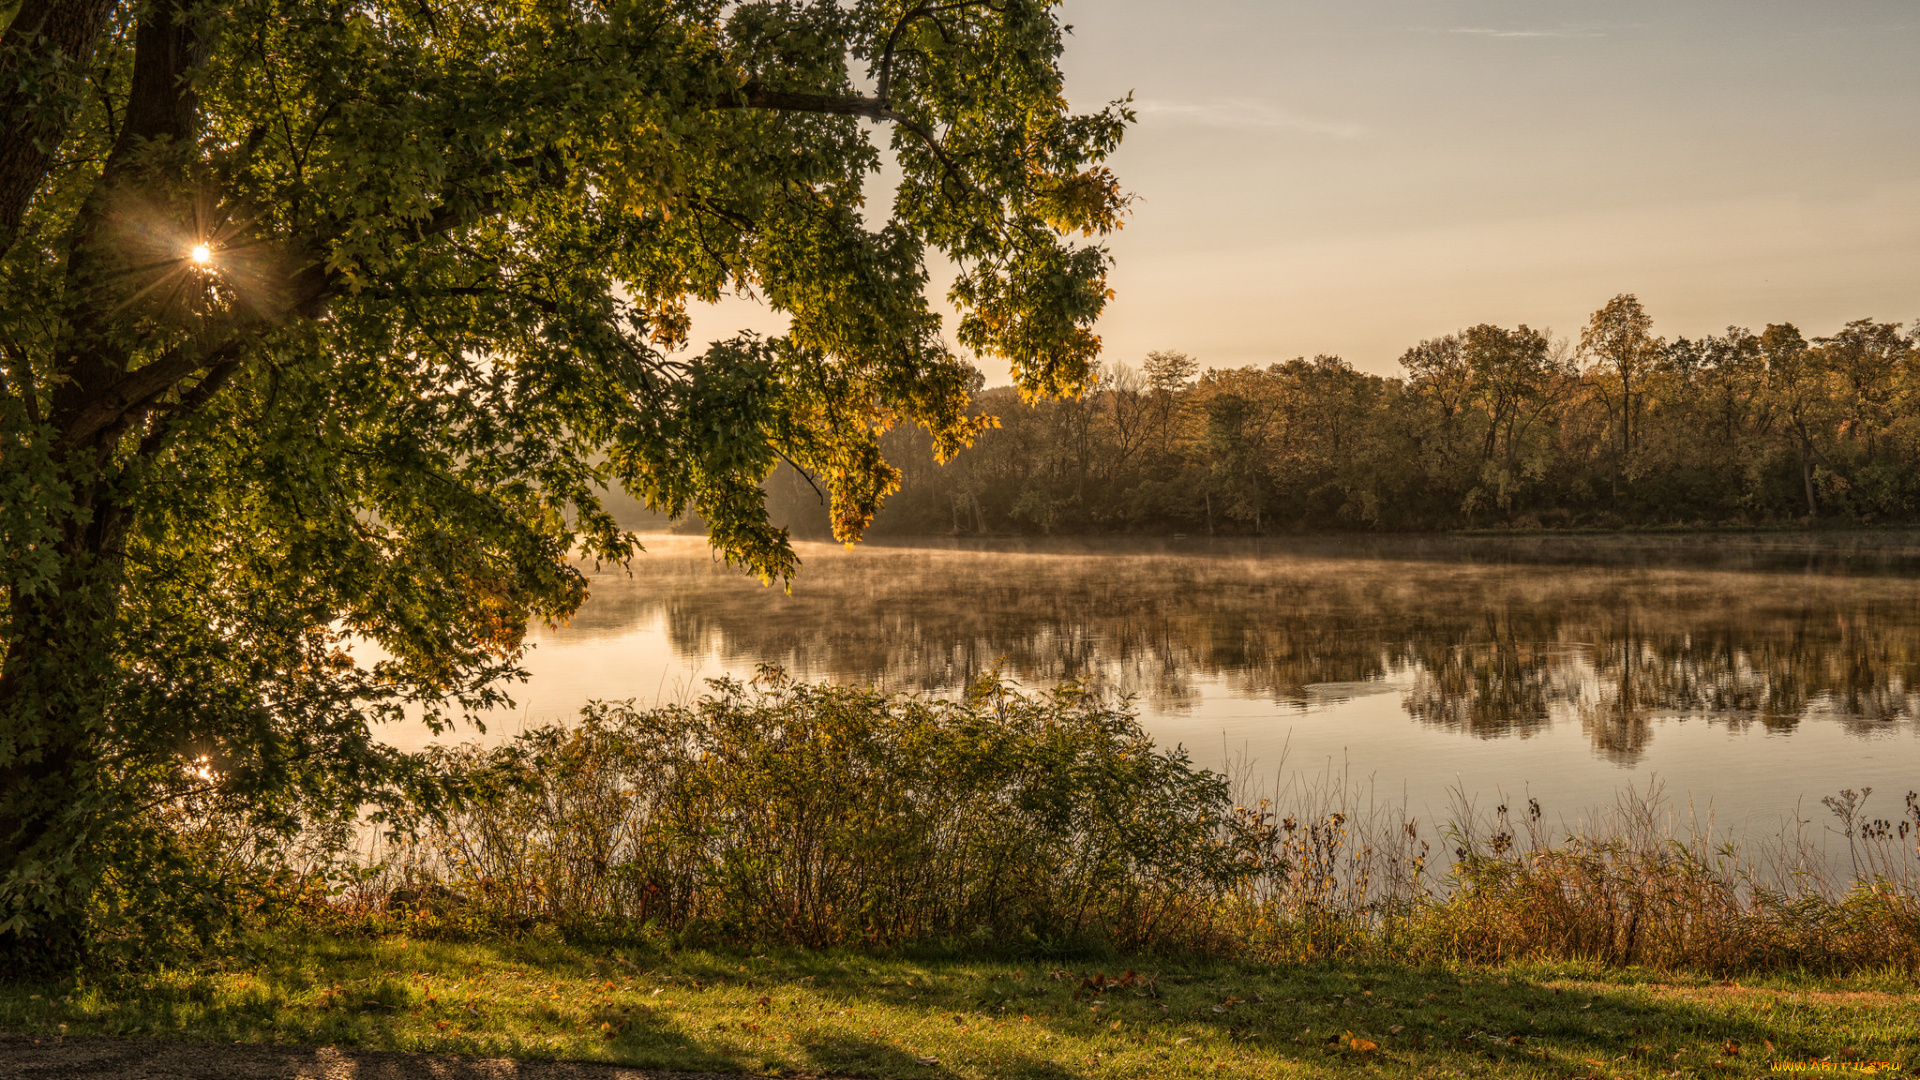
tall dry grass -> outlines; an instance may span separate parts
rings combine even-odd
[[[1556,826],[1535,798],[1516,810],[1504,802],[1487,812],[1458,793],[1448,821],[1430,838],[1402,806],[1372,802],[1363,788],[1331,776],[1290,787],[1285,815],[1268,799],[1238,813],[1257,822],[1262,869],[1237,888],[1233,939],[1257,954],[1278,958],[1362,956],[1483,962],[1546,958],[1712,971],[1794,968],[1833,970],[1888,966],[1920,971],[1920,795],[1908,793],[1898,819],[1867,815],[1864,793],[1848,792],[1823,800],[1833,817],[1829,823],[1797,821],[1773,834],[1734,836],[1674,803],[1659,785],[1623,792],[1614,805]]]

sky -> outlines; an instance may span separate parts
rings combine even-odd
[[[1409,345],[1477,323],[1526,324],[1574,339],[1590,313],[1618,293],[1635,293],[1667,337],[1789,321],[1814,337],[1855,318],[1920,319],[1920,0],[1611,0],[1607,3],[1398,0],[1066,0],[1068,97],[1082,111],[1131,93],[1140,119],[1111,165],[1139,200],[1125,230],[1110,239],[1116,296],[1099,326],[1107,361],[1137,365],[1150,349],[1180,349],[1208,366],[1262,365],[1300,355],[1337,354],[1364,371],[1392,374]],[[1005,364],[981,360],[990,385],[1007,381]]]

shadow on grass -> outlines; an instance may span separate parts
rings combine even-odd
[[[31,1036],[0,1034],[0,1077],[57,1077],[61,1080],[118,1080],[131,1076],[176,1076],[270,1078],[325,1077],[331,1080],[632,1080],[632,1068],[603,1063],[537,1060],[511,1062],[493,1058],[324,1047],[211,1044],[97,1037],[33,1040]]]
[[[1379,1058],[1411,1065],[1479,1062],[1568,1069],[1571,1075],[1604,1075],[1612,1071],[1652,1073],[1706,1068],[1743,1073],[1765,1072],[1772,1061],[1815,1062],[1875,1057],[1907,1065],[1920,1051],[1920,1030],[1913,1027],[1914,1001],[1908,997],[1904,1018],[1886,1014],[1873,995],[1838,994],[1825,1003],[1777,1005],[1798,992],[1745,988],[1731,983],[1649,986],[1503,974],[1370,967],[1344,970],[1328,967],[1279,981],[1281,986],[1318,995],[1290,1001],[1296,1033],[1312,1029],[1304,1044],[1352,1051],[1352,1036],[1376,1045]]]
[[[927,1058],[904,1051],[880,1039],[843,1035],[817,1035],[799,1043],[812,1069],[823,1073],[856,1076],[891,1077],[906,1076],[955,1080],[973,1073],[958,1071],[936,1058]],[[1052,1061],[1022,1054],[1018,1055],[996,1055],[993,1072],[997,1075],[1014,1076],[1036,1080],[1069,1080],[1085,1075]]]
[[[984,1076],[1040,1080],[1148,1075],[1178,1066],[1266,1077],[1305,1067],[1335,1074],[1377,1069],[1406,1075],[1435,1067],[1496,1076],[1653,1077],[1674,1073],[1755,1075],[1771,1063],[1872,1059],[1910,1066],[1920,1062],[1920,1005],[1909,980],[1781,982],[1771,987],[1550,965],[1481,969],[1329,964],[1261,966],[1130,959],[1158,981],[1089,995],[1081,984],[1090,967],[1052,973],[995,961],[912,961],[832,955],[598,957],[561,950],[315,942],[263,960],[251,972],[40,987],[0,980],[0,1031],[136,1036],[209,1043],[333,1044],[539,1060],[595,1058],[640,1068],[952,1080]]]

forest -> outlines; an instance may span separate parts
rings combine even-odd
[[[1623,294],[1595,313],[1574,341],[1531,328],[1478,325],[1407,348],[1394,378],[1364,373],[1334,355],[1292,359],[1262,367],[1202,369],[1198,359],[1173,350],[1106,365],[1086,392],[1064,400],[1026,400],[1012,386],[980,390],[972,408],[999,421],[948,463],[938,462],[925,432],[903,424],[881,442],[902,480],[873,527],[876,534],[1062,534],[1150,532],[1257,535],[1300,531],[1759,525],[1810,521],[1872,524],[1920,521],[1920,327],[1858,319],[1827,336],[1810,338],[1789,322],[1701,337],[1662,339],[1636,297]],[[800,536],[826,536],[827,512],[808,478],[784,465],[766,483],[770,513]]]

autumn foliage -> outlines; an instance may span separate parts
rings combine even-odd
[[[1368,374],[1335,357],[1299,358],[1257,367],[1207,369],[1180,353],[1153,353],[1141,364],[1112,363],[1090,390],[1072,399],[1026,403],[1010,388],[984,391],[974,408],[1000,421],[949,464],[935,461],[922,434],[896,430],[884,443],[904,482],[875,527],[894,533],[1004,534],[1170,532],[1255,535],[1305,531],[1773,524],[1808,520],[1898,524],[1920,520],[1920,329],[1862,319],[1811,341],[1788,323],[1691,339],[1659,337],[1639,301],[1624,295],[1606,304],[1574,339],[1527,327],[1474,326],[1407,348],[1395,377]],[[805,486],[776,477],[769,490],[786,518],[802,529],[822,528]]]

